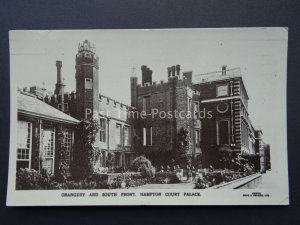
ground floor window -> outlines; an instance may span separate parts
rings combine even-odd
[[[200,130],[195,130],[195,143],[197,148],[201,147],[200,146]]]
[[[73,131],[70,129],[66,129],[65,132],[65,139],[66,155],[66,160],[68,164],[69,166],[72,158],[73,141]]]
[[[46,169],[49,174],[53,174],[54,172],[54,163],[55,143],[55,131],[54,127],[48,126],[43,126],[42,131],[41,143],[42,155],[42,168]]]
[[[23,121],[18,121],[17,140],[17,169],[24,168],[30,168],[31,161],[32,135],[32,123]]]
[[[152,144],[152,127],[145,127],[147,128],[143,128],[143,145],[146,146],[151,146]]]
[[[230,142],[230,121],[228,120],[220,120],[218,121],[217,122],[217,143],[218,145],[222,145],[229,144]]]
[[[130,140],[129,142],[130,138],[129,140],[130,135],[129,128],[128,126],[124,126],[124,146],[130,146]]]
[[[248,127],[245,122],[242,121],[241,124],[241,141],[242,145],[248,148],[249,148],[249,132]]]
[[[100,138],[100,142],[106,142],[106,119],[104,118],[100,118],[100,126],[99,130]]]
[[[115,139],[116,145],[121,145],[121,124],[116,124],[116,128]]]

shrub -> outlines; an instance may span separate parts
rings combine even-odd
[[[48,175],[46,170],[42,170],[42,172],[40,173],[35,170],[31,169],[32,170],[25,168],[27,169],[20,169],[17,171],[16,178],[16,190],[35,190],[48,189],[48,186],[50,179],[49,175]]]
[[[122,187],[124,184],[126,188],[139,186],[151,183],[149,178],[143,177],[143,176],[139,174],[127,173],[122,173],[124,174],[120,174],[116,177],[113,180],[109,185],[110,190],[111,189],[122,188]]]
[[[202,179],[198,178],[196,182],[195,187],[196,189],[200,189],[210,187],[216,185],[218,185],[224,182],[226,183],[235,180],[240,179],[240,178],[248,176],[254,173],[255,172],[228,172],[224,173],[218,172],[214,172],[210,173],[204,174]]]
[[[195,189],[205,189],[207,187],[207,183],[208,183],[205,179],[201,179],[199,177],[195,185]]]
[[[73,180],[66,180],[62,182],[52,179],[54,178],[49,176],[45,170],[40,173],[34,170],[25,169],[21,169],[17,171],[16,180],[16,190],[43,190],[72,189],[108,189],[109,187],[106,180],[104,176],[102,176],[95,174],[86,179],[77,181]]]
[[[155,179],[152,179],[152,183],[157,183],[162,184],[169,183],[173,184],[175,183],[179,183],[181,182],[177,176],[175,172],[159,172],[155,174]]]
[[[124,172],[124,169],[121,167],[115,167],[113,171],[115,172],[113,173],[120,173]]]
[[[87,180],[90,182],[95,182],[95,189],[108,189],[109,187],[107,183],[107,175],[105,174],[97,173],[93,173]]]
[[[142,176],[147,177],[153,177],[155,174],[155,169],[152,165],[150,161],[144,156],[140,156],[133,160],[131,167],[131,170],[135,172],[140,172]]]

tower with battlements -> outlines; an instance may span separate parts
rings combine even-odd
[[[79,43],[78,49],[78,53],[76,55],[76,64],[75,66],[76,72],[75,76],[76,80],[76,117],[79,119],[90,118],[93,114],[97,114],[99,109],[99,59],[95,52],[94,48],[89,41],[85,40],[83,43]]]

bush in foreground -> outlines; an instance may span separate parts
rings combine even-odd
[[[146,184],[151,183],[151,179],[143,176],[141,174],[129,173],[122,173],[124,174],[120,174],[115,178],[113,180],[109,185],[110,190],[111,189],[124,188],[128,188],[132,187],[141,186]]]
[[[40,174],[37,170],[22,169],[18,169],[16,176],[16,190],[45,190],[68,189],[105,189],[109,188],[107,182],[101,177],[94,174],[91,176],[89,178],[77,181],[73,180],[68,180],[61,182],[53,177],[50,177],[44,169]]]
[[[17,171],[16,178],[16,190],[35,190],[48,189],[48,185],[50,180],[50,178],[45,170],[41,170],[43,171],[40,173],[38,171],[31,169],[32,170],[25,168],[27,169],[20,169]]]
[[[147,177],[154,177],[155,173],[155,169],[152,165],[149,159],[148,159],[144,156],[140,156],[133,160],[131,167],[131,170],[135,172],[140,172],[142,176]]]
[[[195,184],[195,189],[201,189],[208,188],[213,186],[218,185],[222,183],[225,183],[239,179],[243,177],[249,176],[250,175],[254,173],[252,172],[235,172],[229,173],[215,172],[211,172],[213,173],[208,173],[204,175],[203,174],[203,178],[198,178]]]

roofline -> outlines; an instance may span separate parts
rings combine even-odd
[[[135,109],[135,107],[131,106],[116,100],[110,97],[104,95],[100,93],[99,92],[99,97],[101,96],[108,99],[113,101],[121,105],[123,105],[129,108]],[[99,99],[100,102],[100,98]]]
[[[224,79],[218,79],[209,81],[197,82],[192,84],[200,84],[198,85],[204,84],[211,83],[215,82],[228,80],[236,78],[240,78],[243,84],[243,88],[244,87],[247,98],[249,101],[249,96],[245,86],[242,74],[241,68],[239,67],[234,67],[236,68],[227,69],[226,71],[240,70],[240,75],[239,75],[224,77]],[[217,73],[221,73],[223,71],[221,70],[219,71],[209,72],[200,74],[196,74],[193,76],[199,76],[213,74]]]
[[[18,109],[18,114],[22,114],[27,116],[31,116],[44,119],[52,120],[52,121],[65,123],[72,124],[77,124],[81,121],[79,121],[78,120],[74,118],[78,122],[74,121],[73,121],[65,119],[60,119],[56,117],[48,116],[41,114],[31,112],[25,111],[27,110]]]
[[[207,73],[195,74],[195,76],[207,75],[211,74],[220,73],[223,71],[221,70],[218,71],[208,72]],[[234,68],[226,69],[226,71],[231,71],[239,69],[240,71],[240,67],[236,67]]]
[[[224,79],[220,79],[216,80],[206,81],[193,83],[193,85],[198,85],[217,82],[223,81],[230,80],[238,78],[238,79],[241,78],[242,80],[242,76],[237,76],[235,77],[224,77]]]

